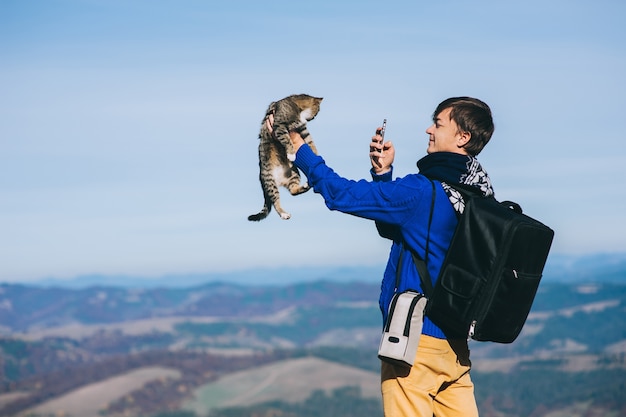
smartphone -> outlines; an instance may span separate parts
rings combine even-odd
[[[384,137],[386,128],[387,120],[388,119],[384,119],[382,125],[380,133],[381,138],[382,138],[380,143],[382,144],[380,145],[384,144]],[[383,154],[383,150],[381,147],[380,153],[381,157]]]

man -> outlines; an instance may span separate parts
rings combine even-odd
[[[322,157],[315,155],[296,132],[291,134],[291,139],[297,152],[295,165],[303,171],[315,192],[322,195],[328,208],[375,221],[380,235],[393,241],[381,287],[380,304],[384,322],[393,293],[411,289],[423,292],[419,276],[411,255],[411,251],[427,261],[427,268],[433,280],[437,277],[457,224],[457,214],[463,211],[463,198],[447,184],[463,184],[477,187],[485,195],[493,194],[489,177],[475,158],[490,139],[494,129],[490,108],[483,101],[468,97],[454,97],[441,102],[433,114],[433,123],[426,131],[429,138],[427,155],[417,162],[419,173],[392,180],[392,169],[395,151],[391,140],[383,144],[379,128],[370,144],[371,173],[374,181],[355,181],[342,178],[326,165]],[[381,386],[385,416],[466,417],[478,416],[473,386],[469,373],[470,365],[466,335],[447,335],[426,317],[425,318],[414,365],[410,368],[381,362]],[[432,218],[430,218],[433,189],[430,179],[435,180],[435,195]],[[400,268],[400,282],[396,289],[396,268]]]

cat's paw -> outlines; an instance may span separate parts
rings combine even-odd
[[[286,220],[290,219],[291,215],[289,214],[291,213],[284,212],[280,213],[280,215],[281,219]]]
[[[294,162],[296,158],[296,154],[287,153],[287,159],[292,162]]]

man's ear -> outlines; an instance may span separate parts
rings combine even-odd
[[[461,148],[465,147],[469,142],[471,138],[471,132],[462,131],[458,133],[460,134],[459,138],[457,142],[457,147]]]

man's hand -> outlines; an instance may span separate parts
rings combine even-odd
[[[290,131],[289,133],[290,139],[294,147],[296,153],[300,147],[305,143],[300,134],[297,132]],[[266,126],[269,132],[273,134],[273,129],[274,115],[270,114],[266,120]]]
[[[372,137],[370,144],[370,152],[369,152],[371,164],[373,169],[376,174],[380,175],[390,171],[395,155],[395,149],[391,141],[383,142],[383,139],[381,135],[381,128],[376,129],[376,135]]]

